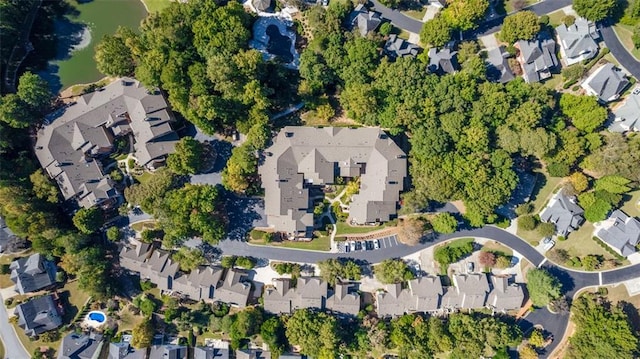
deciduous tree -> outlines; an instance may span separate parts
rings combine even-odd
[[[424,23],[424,24],[420,33],[420,41],[424,44],[428,44],[435,47],[442,47],[451,40],[452,27],[443,16],[437,16],[436,17]]]
[[[519,40],[532,40],[540,30],[540,24],[538,20],[538,16],[532,11],[524,10],[526,11],[520,11],[505,18],[499,35],[502,41],[512,44]]]
[[[574,9],[578,15],[592,21],[596,22],[601,21],[613,15],[619,3],[615,0],[574,0],[572,5]]]
[[[175,173],[184,175],[197,173],[201,170],[203,162],[203,153],[204,151],[203,144],[191,137],[183,137],[175,146],[175,152],[169,155],[167,162],[167,166]]]
[[[527,289],[529,293],[529,296],[534,306],[541,307],[547,305],[551,301],[561,296],[562,285],[557,278],[545,269],[532,269],[526,274],[527,282]]]
[[[410,270],[408,266],[403,260],[399,259],[388,259],[383,261],[379,264],[374,267],[374,273],[376,277],[381,283],[386,284],[398,283],[412,279],[414,276]]]
[[[92,207],[88,209],[84,208],[79,209],[73,217],[73,222],[77,229],[83,233],[88,234],[94,233],[100,229],[104,222],[103,214],[99,207]]]

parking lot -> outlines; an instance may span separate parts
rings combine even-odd
[[[361,251],[366,251],[383,249],[388,248],[399,245],[396,234],[375,239],[359,240],[354,240],[346,241],[338,243],[338,253],[345,253]]]

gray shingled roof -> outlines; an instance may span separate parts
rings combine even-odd
[[[594,24],[583,18],[576,18],[575,23],[569,26],[562,24],[555,29],[557,33],[560,45],[563,49],[567,57],[572,58],[579,57],[585,59],[591,59],[598,53],[598,46],[594,39],[599,37]]]
[[[26,302],[18,305],[15,309],[15,313],[18,317],[18,325],[23,328],[27,336],[35,336],[50,330],[56,329],[62,325],[62,320],[52,295],[46,295]]]
[[[69,334],[63,338],[58,351],[58,359],[91,359],[98,356],[102,347],[102,335],[97,333],[84,334],[74,333]]]
[[[366,170],[360,177],[361,183],[359,193],[353,196],[349,211],[350,215],[349,220],[359,224],[389,220],[396,212],[397,204],[406,174],[406,160],[404,152],[379,128],[359,128],[355,129],[330,127],[323,128],[287,126],[274,138],[274,144],[265,151],[266,159],[259,169],[265,191],[265,209],[268,224],[281,232],[309,235],[313,227],[313,217],[309,196],[308,184],[319,185],[332,184],[337,174],[353,176],[359,175]]]
[[[56,267],[54,263],[45,259],[41,254],[36,253],[31,256],[14,260],[10,265],[11,273],[10,278],[16,285],[16,291],[22,294],[34,292],[55,284],[56,280]]]
[[[444,48],[440,50],[433,47],[429,49],[428,57],[429,55],[429,64],[428,69],[433,73],[443,74],[452,73],[456,72],[459,68],[457,60],[457,52],[453,51],[449,48]]]
[[[76,102],[51,116],[55,117],[52,123],[39,130],[35,152],[41,165],[58,184],[65,199],[76,198],[81,206],[87,208],[113,197],[117,194],[109,177],[103,170],[97,158],[112,152],[115,136],[132,133],[135,138],[135,155],[140,165],[150,165],[153,161],[162,160],[173,151],[178,137],[168,124],[174,120],[166,102],[159,91],[151,93],[136,80],[124,78],[98,91],[81,96]]]
[[[509,55],[505,50],[504,52],[504,47],[500,46],[500,47],[492,49],[488,53],[487,61],[489,66],[487,76],[493,81],[504,83],[508,82],[514,79],[515,77],[510,67],[507,59]]]
[[[624,89],[629,85],[629,81],[621,70],[610,63],[607,63],[595,71],[583,84],[583,86],[594,93],[600,101],[607,102],[617,99]]]
[[[246,349],[242,350],[237,350],[235,351],[236,357],[236,359],[271,359],[271,354],[269,351],[265,351],[260,349]]]
[[[640,131],[640,88],[636,88],[625,100],[623,104],[612,111],[616,119],[609,125],[609,131],[615,132]]]
[[[151,347],[149,358],[152,359],[158,358],[159,359],[187,359],[188,348],[185,346],[169,344],[165,345],[155,345]]]
[[[440,308],[441,301],[444,291],[439,277],[429,276],[424,276],[409,281],[407,287],[403,289],[401,283],[387,285],[384,292],[377,292],[376,297],[377,313],[381,316],[398,316],[410,312],[425,312],[434,311]]]
[[[204,347],[200,346],[194,348],[194,359],[229,359],[229,349],[209,347]]]
[[[453,281],[457,291],[461,298],[460,308],[469,308],[471,309],[484,307],[489,291],[489,285],[486,274],[475,273],[473,274],[459,274],[453,276]]]
[[[247,273],[245,271],[238,269],[228,269],[224,280],[221,285],[219,285],[215,292],[214,297],[215,300],[227,303],[235,306],[242,307],[246,306],[251,289],[251,285],[247,277]]]
[[[391,34],[388,39],[384,46],[385,51],[391,58],[406,57],[413,57],[417,56],[420,50],[418,46],[398,37],[396,34]]]
[[[522,287],[518,284],[509,285],[508,281],[508,277],[498,276],[491,276],[492,289],[489,295],[487,302],[488,305],[499,311],[504,311],[517,309],[521,308],[524,298],[524,293]]]
[[[368,33],[375,30],[381,23],[382,19],[379,13],[368,10],[363,4],[359,4],[352,12],[349,16],[349,23],[352,29],[357,26],[361,35],[361,36],[365,37]]]
[[[320,278],[316,277],[301,277],[297,279],[295,288],[291,286],[291,280],[286,278],[279,278],[274,280],[274,285],[266,287],[263,296],[263,304],[265,311],[276,314],[289,314],[298,309],[312,308],[322,310],[326,309],[341,313],[352,315],[357,315],[360,309],[360,295],[356,292],[352,290],[352,284],[336,283],[334,290],[329,290],[326,282]]]
[[[584,210],[575,203],[575,198],[564,195],[562,191],[558,191],[552,198],[540,214],[541,221],[556,224],[556,233],[561,236],[567,236],[569,232],[578,229],[584,220],[583,216]]]
[[[202,266],[193,270],[188,274],[183,274],[174,279],[172,289],[181,293],[196,301],[213,301],[215,298],[215,289],[221,279],[223,273],[223,269],[219,267],[209,266]]]
[[[361,298],[359,294],[352,285],[344,283],[336,283],[333,290],[329,290],[327,295],[326,304],[327,309],[337,312],[356,316],[360,310]]]
[[[146,349],[136,349],[132,347],[126,342],[121,342],[119,343],[110,343],[109,348],[109,354],[108,359],[144,359],[146,356]]]
[[[558,65],[558,60],[555,53],[556,42],[544,34],[532,41],[520,40],[515,44],[520,50],[519,60],[523,68],[525,81],[532,83],[538,82],[550,76],[550,71]]]
[[[620,210],[616,210],[611,213],[608,219],[600,223],[596,232],[596,236],[598,237],[624,257],[636,252],[635,246],[640,242],[640,221],[634,218],[629,216]]]
[[[252,3],[255,8],[260,12],[273,12],[273,5],[272,0],[253,0]]]

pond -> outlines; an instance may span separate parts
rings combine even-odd
[[[114,33],[119,26],[125,26],[137,30],[141,20],[145,18],[147,14],[144,6],[140,0],[67,0],[78,12],[74,14],[69,14],[62,20],[56,21],[55,28],[58,41],[55,59],[50,62],[46,71],[40,74],[50,82],[53,91],[57,92],[75,84],[95,82],[105,76],[97,70],[94,58],[94,49],[96,45],[104,35]]]

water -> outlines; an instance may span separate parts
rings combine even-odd
[[[97,322],[101,323],[105,321],[105,316],[103,313],[99,312],[90,312],[89,315],[89,319],[93,320]]]
[[[59,38],[56,59],[51,61],[46,72],[41,74],[49,81],[53,90],[57,92],[75,84],[95,82],[105,76],[97,70],[94,58],[94,49],[96,45],[105,34],[114,34],[119,25],[137,29],[141,21],[147,14],[143,4],[140,0],[67,0],[79,12],[75,14],[70,14],[63,20],[56,23],[56,34]]]

